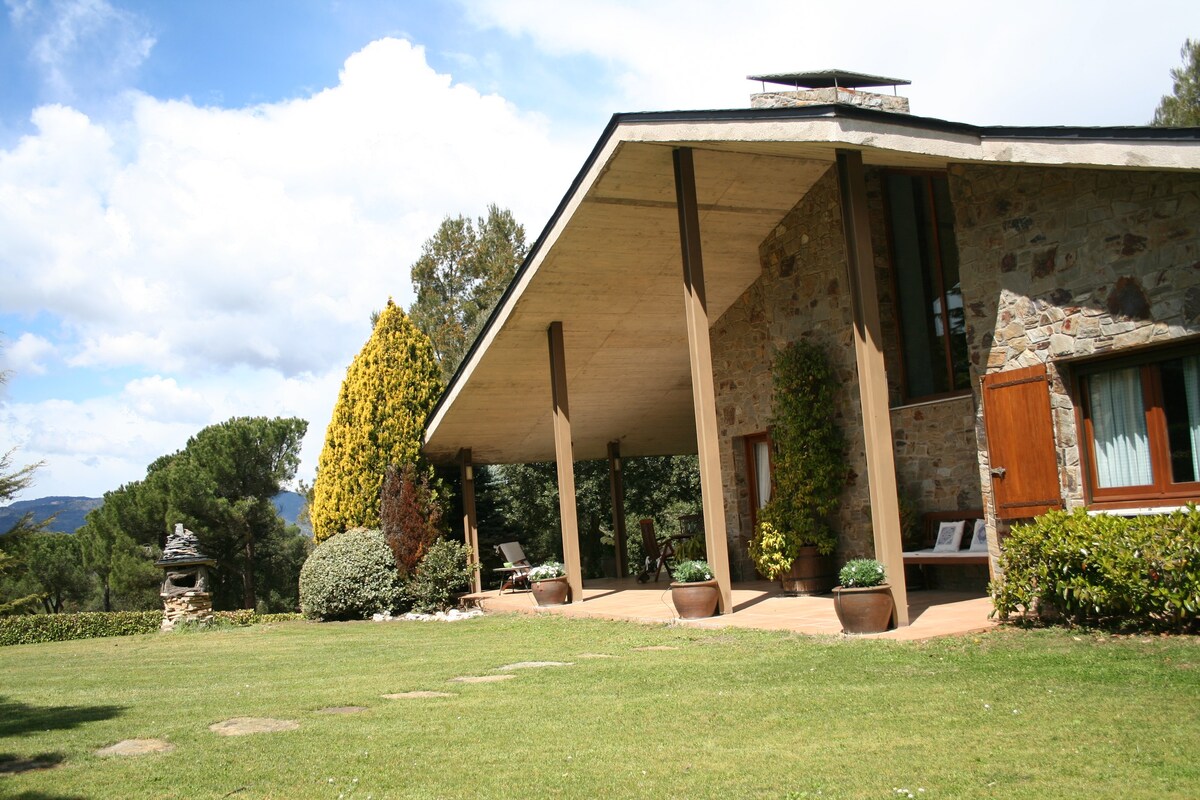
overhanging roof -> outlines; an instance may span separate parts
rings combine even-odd
[[[563,322],[574,450],[577,460],[604,457],[607,442],[619,439],[625,456],[696,452],[672,157],[674,147],[693,147],[710,322],[715,322],[760,274],[758,245],[833,163],[837,148],[860,149],[867,165],[941,169],[954,162],[1056,165],[1146,169],[1200,169],[1200,129],[1126,128],[986,128],[838,105],[795,108],[615,115],[499,303],[428,420],[424,451],[435,463],[453,460],[461,448],[470,448],[476,463],[517,463],[553,459],[547,325]]]

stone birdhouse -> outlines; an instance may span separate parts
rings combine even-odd
[[[156,564],[164,569],[165,575],[160,594],[164,602],[164,618],[160,629],[170,632],[178,622],[190,622],[209,623],[213,618],[211,594],[209,590],[208,569],[217,563],[200,551],[197,538],[194,533],[184,528],[182,524],[176,524],[174,532],[169,535],[162,557]]]

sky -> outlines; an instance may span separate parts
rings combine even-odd
[[[298,416],[309,421],[299,476],[310,481],[345,368],[370,334],[370,315],[392,297],[405,308],[414,300],[408,271],[446,216],[481,216],[491,202],[510,209],[535,239],[614,112],[739,108],[758,87],[747,75],[834,67],[910,79],[906,93],[916,114],[978,124],[1037,125],[1123,125],[1149,122],[1186,37],[1200,37],[1200,3],[1188,2],[804,2],[677,0],[402,0],[0,0],[0,370],[0,454],[14,448],[14,464],[42,462],[34,485],[18,498],[99,494],[142,476],[151,460],[182,448],[199,429],[237,415]]]

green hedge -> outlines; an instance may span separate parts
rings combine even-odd
[[[164,616],[161,610],[148,611],[86,612],[47,615],[43,614],[0,617],[0,646],[151,633],[159,630]],[[300,614],[257,614],[250,610],[216,611],[214,615],[217,626],[243,626],[303,619]]]
[[[1002,545],[1000,563],[1004,577],[991,586],[996,612],[1002,619],[1018,613],[1039,616],[1044,620],[1136,630],[1165,630],[1181,632],[1200,631],[1200,513],[1194,505],[1183,511],[1165,515],[1122,517],[1103,514],[1091,516],[1083,509],[1049,512],[1030,524],[1015,526]]]

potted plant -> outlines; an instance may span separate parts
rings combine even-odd
[[[787,594],[818,594],[828,592],[834,586],[835,570],[832,558],[838,538],[827,520],[837,509],[849,472],[844,453],[844,439],[835,421],[837,380],[821,347],[804,341],[790,344],[778,355],[773,370],[775,408],[771,422],[774,470],[772,498],[759,513],[759,522],[749,549],[760,573],[772,580],[780,579]]]
[[[850,634],[878,633],[887,630],[893,615],[893,601],[884,566],[876,559],[855,559],[846,563],[839,573],[840,585],[833,590],[835,610],[844,632]]]
[[[564,565],[558,562],[547,562],[541,565],[533,567],[528,574],[533,595],[538,606],[564,605],[567,601],[569,590]]]
[[[679,617],[683,619],[695,619],[713,616],[716,611],[719,600],[719,592],[718,585],[707,562],[700,560],[687,560],[676,563],[672,571],[673,582],[670,584],[671,598]]]

